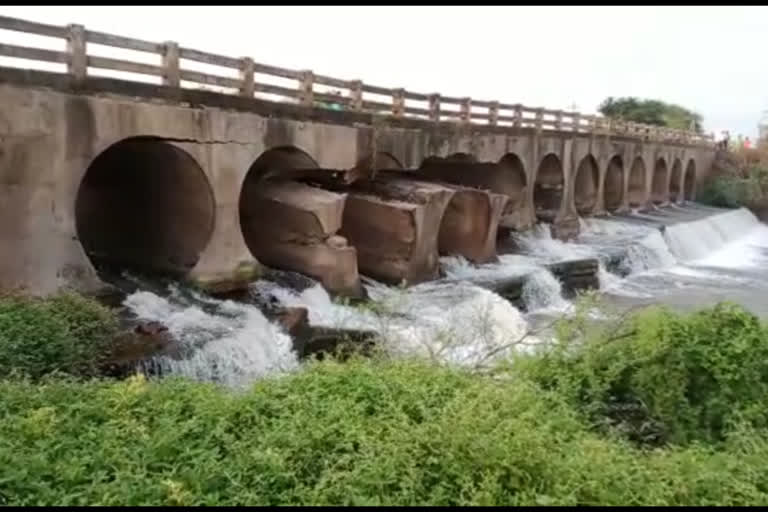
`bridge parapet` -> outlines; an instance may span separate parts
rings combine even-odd
[[[295,103],[311,108],[319,103],[352,111],[379,114],[392,119],[411,118],[437,122],[453,122],[460,126],[524,128],[605,136],[620,136],[639,140],[709,147],[714,147],[714,134],[704,134],[606,118],[601,116],[507,103],[416,92],[401,88],[388,88],[367,84],[360,80],[346,80],[315,73],[308,70],[293,70],[255,62],[251,57],[234,58],[183,47],[174,42],[157,43],[85,29],[82,25],[59,26],[0,16],[0,29],[66,40],[66,51],[60,51],[0,43],[0,56],[66,65],[66,72],[78,82],[85,81],[92,70],[125,72],[143,76],[142,81],[155,80],[168,87],[199,89],[201,85],[215,88],[219,92],[279,102]],[[158,56],[157,64],[87,54],[90,44]],[[221,69],[223,74],[206,73],[190,69],[191,63],[211,65]]]

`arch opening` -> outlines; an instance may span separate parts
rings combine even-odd
[[[684,178],[683,191],[683,199],[686,201],[691,201],[694,199],[694,195],[696,182],[696,168],[694,160],[690,159],[687,165]]]
[[[534,187],[534,204],[535,216],[539,221],[548,222],[553,222],[558,214],[562,204],[564,187],[564,176],[561,163],[557,156],[550,153],[544,157],[539,165]]]
[[[363,292],[359,281],[356,252],[338,232],[342,226],[346,195],[311,185],[313,172],[319,170],[319,166],[310,155],[290,145],[267,150],[250,166],[242,185],[239,201],[240,228],[246,245],[253,256],[262,263],[271,267],[303,273],[319,280],[331,292],[353,296],[361,296]]]
[[[599,173],[597,163],[592,155],[588,155],[583,158],[578,166],[575,179],[574,198],[575,206],[577,211],[580,215],[584,215],[592,213],[597,204],[598,192],[598,185]]]
[[[504,186],[500,189],[509,198],[504,209],[505,214],[513,213],[520,210],[525,203],[525,199],[527,187],[527,179],[522,161],[515,153],[508,153],[501,158],[498,166],[502,169]]]
[[[645,198],[646,184],[646,170],[645,165],[641,157],[636,157],[630,170],[628,189],[628,198],[630,206],[635,208],[642,206]]]
[[[652,180],[651,195],[651,199],[654,204],[660,204],[665,203],[668,199],[667,184],[668,174],[666,162],[660,157],[655,164]]]
[[[623,200],[623,163],[620,155],[615,155],[609,161],[604,179],[604,206],[607,211],[612,212],[616,211],[621,207]]]
[[[215,217],[215,206],[213,192],[203,171],[197,163],[187,152],[161,139],[137,137],[117,142],[98,155],[87,169],[78,191],[75,208],[76,228],[81,244],[98,273],[126,270],[180,277],[184,276],[196,265],[212,234]]]
[[[682,178],[683,178],[682,171],[682,164],[680,160],[676,159],[673,164],[669,187],[669,200],[672,202],[680,202],[684,198],[681,196]]]

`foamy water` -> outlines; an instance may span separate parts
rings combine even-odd
[[[168,357],[159,357],[151,362],[165,374],[177,374],[200,380],[220,382],[228,386],[239,387],[265,375],[294,370],[298,365],[298,361],[292,349],[292,339],[276,325],[270,323],[257,307],[245,304],[200,297],[200,304],[193,304],[180,300],[178,294],[171,294],[170,299],[145,291],[139,291],[129,295],[123,303],[141,320],[162,322],[173,336],[192,351],[192,356],[179,361]],[[208,312],[202,308],[202,304],[207,305]]]
[[[502,255],[497,263],[476,266],[459,257],[443,257],[440,262],[446,276],[444,280],[401,289],[366,280],[365,285],[374,306],[356,307],[333,301],[319,284],[298,293],[263,280],[253,284],[254,290],[287,306],[307,307],[311,325],[376,331],[384,348],[393,354],[426,357],[438,362],[473,367],[540,341],[536,336],[524,336],[531,331],[531,317],[538,315],[559,316],[573,311],[573,304],[563,298],[561,284],[544,265],[558,261],[586,258],[598,258],[600,286],[605,295],[623,303],[661,302],[681,308],[708,305],[714,301],[733,299],[768,315],[768,285],[763,284],[768,270],[768,228],[745,209],[715,213],[704,219],[668,225],[662,234],[655,226],[623,221],[617,217],[581,220],[582,233],[575,242],[564,243],[551,237],[549,226],[542,225],[528,233],[514,235],[524,254]],[[163,322],[175,337],[196,351],[182,362],[162,357],[154,362],[166,373],[179,374],[201,380],[214,380],[237,388],[266,375],[295,370],[299,365],[289,337],[254,306],[172,291],[166,298],[144,290],[128,296],[124,304],[141,319]],[[523,278],[522,298],[528,312],[526,316],[499,295],[473,283],[506,278]],[[632,216],[658,223],[676,216],[693,219],[697,212],[690,207],[678,207]]]

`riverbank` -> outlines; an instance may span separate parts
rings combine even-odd
[[[768,450],[768,328],[741,308],[723,306],[689,315],[650,310],[595,327],[579,312],[555,326],[561,342],[516,354],[481,371],[439,363],[427,358],[402,357],[380,352],[369,359],[311,362],[257,380],[242,390],[179,378],[122,380],[49,374],[64,367],[52,359],[32,377],[11,377],[10,363],[22,371],[29,358],[9,349],[10,331],[19,336],[46,336],[95,348],[103,337],[99,330],[81,328],[103,323],[102,309],[91,304],[62,301],[8,306],[4,298],[0,318],[0,361],[5,378],[0,382],[0,464],[0,500],[9,505],[225,505],[321,505],[754,505],[768,500],[764,462]],[[71,361],[69,373],[78,374],[80,366]]]

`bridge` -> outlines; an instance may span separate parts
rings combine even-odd
[[[54,38],[67,43],[63,51],[0,43],[0,56],[27,60],[23,67],[0,67],[0,241],[0,289],[22,288],[42,295],[67,286],[86,291],[101,287],[100,271],[111,266],[131,266],[178,275],[213,290],[230,290],[258,275],[261,264],[313,275],[334,293],[356,296],[361,292],[359,273],[390,283],[416,283],[438,277],[440,254],[459,254],[476,263],[495,261],[510,231],[527,229],[537,222],[550,223],[553,235],[564,240],[578,234],[578,216],[600,215],[694,199],[697,181],[708,173],[715,153],[712,136],[558,110],[386,88],[300,71],[184,48],[173,42],[157,43],[89,30],[80,25],[56,26],[0,16],[0,29]],[[126,50],[146,58],[124,59],[96,55],[92,50],[107,47]],[[58,72],[29,69],[31,61],[60,65]],[[194,70],[197,62],[217,68],[217,73]],[[104,77],[105,70],[127,74],[130,78]]]

